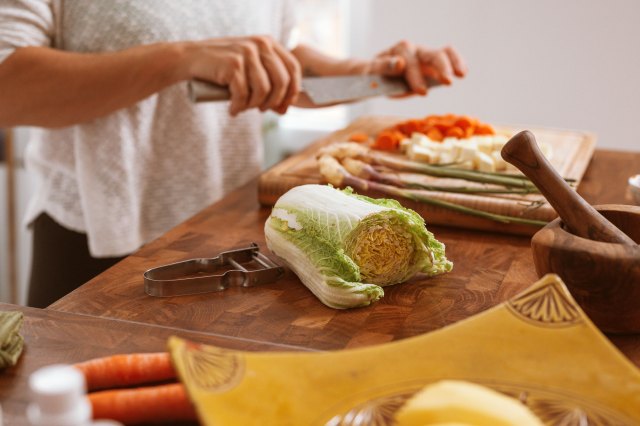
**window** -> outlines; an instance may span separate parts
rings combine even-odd
[[[349,111],[347,106],[337,106],[328,108],[312,109],[291,108],[284,117],[271,113],[265,114],[265,167],[269,167],[291,153],[297,151],[316,139],[327,133],[346,126],[349,118]],[[349,42],[347,28],[349,16],[349,0],[296,0],[298,24],[294,36],[298,41],[312,45],[322,51],[335,57],[345,57],[348,53]]]

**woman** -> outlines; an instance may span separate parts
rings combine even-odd
[[[41,127],[27,148],[27,167],[41,177],[42,183],[28,209],[26,221],[33,226],[33,260],[28,305],[44,307],[116,262],[258,174],[261,162],[260,111],[272,110],[284,115],[290,105],[297,105],[302,74],[329,75],[372,73],[404,75],[414,93],[426,94],[424,74],[447,83],[465,74],[464,62],[452,48],[429,50],[402,41],[370,61],[333,59],[305,45],[289,46],[293,20],[292,2],[285,0],[253,0],[229,2],[222,0],[191,0],[183,3],[166,0],[118,0],[107,2],[79,0],[10,0],[0,4],[0,127],[27,125]],[[199,79],[230,87],[231,99],[228,103],[190,104],[184,81]]]

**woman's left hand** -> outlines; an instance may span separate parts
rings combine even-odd
[[[452,84],[454,77],[463,78],[466,74],[467,68],[461,55],[451,46],[435,49],[417,45],[407,41],[401,41],[390,48],[378,54],[370,64],[369,73],[380,74],[388,76],[404,76],[409,86],[415,94],[426,95],[428,88],[427,80],[432,79],[447,85]]]

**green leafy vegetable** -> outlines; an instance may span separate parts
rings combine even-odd
[[[336,308],[347,308],[368,305],[384,295],[382,286],[396,284],[407,280],[418,273],[424,273],[431,276],[450,271],[453,264],[445,258],[445,248],[426,228],[423,219],[415,212],[401,206],[398,201],[387,199],[375,199],[355,194],[351,189],[339,190],[327,185],[303,185],[291,189],[279,199],[265,225],[265,234],[268,248],[281,258],[298,276],[305,285],[326,305]]]

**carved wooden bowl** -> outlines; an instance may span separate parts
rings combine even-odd
[[[552,272],[558,274],[563,280],[573,296],[585,312],[602,331],[616,333],[640,333],[640,245],[633,246],[595,241],[575,236],[564,229],[562,221],[558,218],[551,222],[535,234],[532,239],[532,247],[535,266],[539,277]],[[637,243],[640,242],[640,207],[623,205],[603,205],[594,207],[608,219]]]

